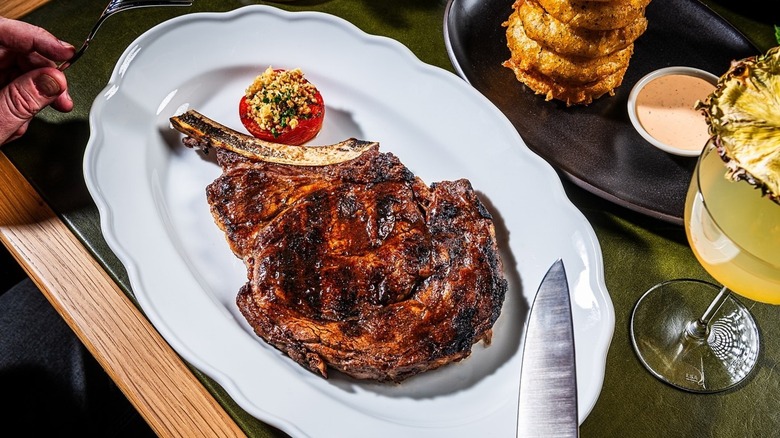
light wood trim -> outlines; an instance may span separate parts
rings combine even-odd
[[[0,16],[8,18],[17,19],[34,10],[51,0],[3,0],[0,4]]]
[[[99,362],[159,436],[167,437],[225,437],[244,436],[243,432],[171,348],[82,244],[48,206],[0,150],[0,239]]]
[[[0,239],[43,293],[157,434],[162,437],[243,437],[244,433],[105,271],[0,150]],[[0,3],[0,16],[18,19],[50,0],[5,0]]]

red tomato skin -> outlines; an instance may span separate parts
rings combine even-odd
[[[297,127],[293,129],[288,126],[284,128],[280,134],[276,136],[269,130],[262,129],[253,118],[248,115],[248,105],[246,96],[242,96],[239,103],[239,115],[242,123],[249,132],[254,136],[262,140],[277,143],[291,145],[300,145],[312,139],[318,134],[322,127],[325,111],[324,101],[319,90],[315,96],[316,104],[311,105],[313,116],[307,119],[300,119]]]

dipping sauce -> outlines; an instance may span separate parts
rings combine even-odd
[[[706,79],[685,74],[662,75],[647,82],[636,96],[636,115],[641,125],[650,136],[663,143],[676,148],[689,151],[701,151],[709,137],[705,118],[701,112],[693,109],[697,100],[703,101],[715,90],[715,85]]]

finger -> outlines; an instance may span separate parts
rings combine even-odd
[[[4,86],[11,81],[22,74],[29,71],[44,67],[56,67],[57,63],[37,53],[19,53],[11,52],[6,48],[0,47],[0,87]]]
[[[15,64],[15,60],[18,55],[17,53],[4,46],[0,43],[0,70],[5,69]]]
[[[43,28],[21,21],[0,17],[0,46],[4,46],[16,52],[24,53],[37,52],[55,62],[64,61],[70,59],[75,52],[75,48],[70,44],[60,40]]]
[[[57,63],[37,53],[33,53],[29,54],[17,54],[11,62],[7,62],[5,66],[0,63],[0,87],[4,86],[8,83],[26,72],[45,67],[56,67]]]
[[[18,66],[25,71],[28,71],[43,67],[52,67],[57,65],[57,63],[46,57],[36,52],[32,52],[24,55],[20,55],[17,61]]]
[[[65,90],[51,105],[54,109],[60,112],[69,112],[74,108],[74,104],[67,90]]]
[[[68,108],[67,104],[62,100],[68,97],[60,97],[67,91],[67,82],[63,73],[54,68],[45,68],[26,73],[12,81],[5,87],[0,90],[0,143],[4,143],[7,139],[11,138],[18,129],[30,121],[39,111],[55,102],[62,108]]]
[[[0,142],[0,145],[9,143],[21,137],[25,134],[28,129],[30,122],[29,120],[28,122],[23,125],[16,130],[5,142]]]

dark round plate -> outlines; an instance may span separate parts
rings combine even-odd
[[[635,43],[634,52],[623,81],[613,96],[604,96],[587,106],[569,106],[557,101],[547,101],[516,80],[512,71],[500,64],[511,56],[506,44],[504,21],[510,16],[513,0],[449,0],[444,17],[444,35],[449,56],[458,74],[493,102],[513,123],[528,147],[577,184],[601,197],[636,211],[676,224],[682,224],[685,197],[696,159],[671,155],[654,148],[633,129],[627,113],[627,99],[633,85],[644,75],[658,68],[680,65],[700,68],[719,76],[726,72],[732,60],[758,54],[759,50],[741,33],[697,0],[653,0],[645,10],[649,28]]]

